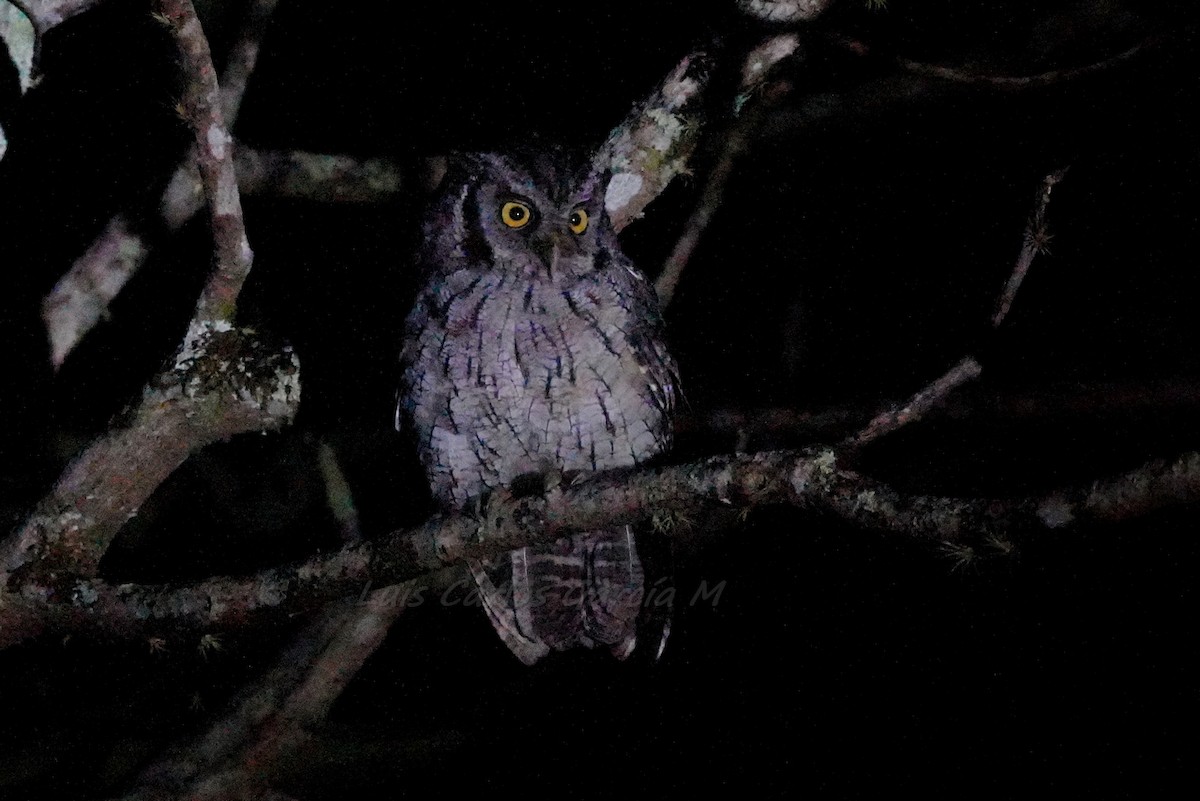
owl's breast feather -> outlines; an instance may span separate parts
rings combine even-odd
[[[502,292],[485,280],[462,292],[446,296],[441,329],[423,331],[417,362],[428,365],[420,382],[409,382],[414,419],[429,445],[425,462],[436,491],[460,502],[484,490],[550,466],[565,470],[594,470],[636,464],[661,451],[668,442],[663,408],[655,399],[657,387],[646,371],[644,354],[637,353],[638,339],[625,335],[635,325],[625,305],[602,298],[603,287],[589,286],[573,297],[541,287],[510,287]]]

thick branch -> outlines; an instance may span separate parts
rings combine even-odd
[[[0,550],[0,580],[28,570],[40,559],[44,582],[53,583],[58,572],[92,574],[116,533],[158,486],[195,450],[204,445],[245,432],[279,428],[293,419],[299,399],[298,361],[291,349],[268,346],[229,327],[193,324],[187,346],[178,354],[172,367],[156,376],[144,389],[142,400],[126,426],[116,428],[88,447],[67,469],[14,536]]]
[[[102,0],[12,0],[29,18],[38,34],[39,38],[52,28],[100,3]]]
[[[647,205],[660,194],[675,176],[684,171],[698,137],[701,94],[709,79],[710,65],[704,53],[694,53],[683,59],[668,76],[656,92],[635,108],[622,124],[612,131],[595,159],[597,166],[611,170],[612,175],[605,198],[606,208],[614,226],[618,231],[640,216]]]
[[[744,13],[764,21],[776,23],[790,23],[803,22],[813,19],[822,13],[832,0],[738,0],[737,5]]]
[[[188,85],[185,106],[196,133],[199,160],[212,215],[216,263],[173,364],[149,382],[130,425],[102,436],[71,464],[21,528],[0,547],[0,591],[14,581],[14,573],[26,577],[37,574],[25,591],[53,597],[58,579],[67,574],[92,575],[120,526],[193,449],[236,433],[278,426],[291,419],[299,399],[298,363],[293,351],[265,348],[246,332],[236,331],[225,318],[232,315],[238,293],[250,267],[251,255],[242,225],[240,201],[233,180],[229,137],[221,122],[214,72],[202,30],[189,0],[166,0],[161,4],[180,45]]]
[[[173,630],[241,625],[282,617],[375,586],[421,579],[465,558],[477,558],[559,538],[567,533],[648,521],[702,516],[714,505],[747,509],[772,503],[825,512],[856,524],[917,540],[966,546],[1001,541],[1021,533],[1072,528],[1095,522],[1117,522],[1172,505],[1200,502],[1200,453],[1188,453],[1170,462],[1154,462],[1112,479],[1036,497],[1012,499],[969,499],[904,493],[839,465],[834,450],[825,448],[802,452],[777,451],[741,456],[715,457],[684,465],[603,472],[584,482],[515,501],[488,503],[481,516],[459,515],[432,518],[420,527],[247,577],[210,579],[187,587],[125,585],[114,587],[98,580],[79,580],[67,597],[48,599],[31,590],[0,610],[1,645],[10,644],[48,620],[55,629],[91,628],[141,636],[167,625]],[[413,604],[412,596],[393,590],[394,603]],[[686,534],[681,527],[660,526],[670,535]],[[416,593],[418,603],[439,601]]]
[[[234,165],[240,192],[245,195],[262,195],[308,199],[320,202],[381,202],[393,198],[399,190],[400,172],[394,162],[381,159],[358,160],[349,156],[295,151],[257,150],[238,143],[234,147]],[[164,193],[160,206],[161,216],[170,229],[177,229],[193,217],[203,205],[203,188],[195,163],[177,169]]]

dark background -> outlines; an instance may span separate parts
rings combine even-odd
[[[982,355],[985,376],[961,395],[969,414],[921,423],[866,454],[867,470],[902,487],[946,494],[1012,496],[1097,478],[1200,446],[1200,362],[1196,345],[1198,223],[1196,12],[1153,2],[891,2],[883,12],[851,2],[806,31],[803,60],[782,70],[794,90],[759,131],[667,314],[691,419],[721,408],[868,408],[909,395],[968,352]],[[406,613],[334,709],[322,751],[307,755],[289,792],[313,799],[515,788],[570,792],[672,790],[1017,792],[1040,788],[1096,795],[1138,794],[1186,774],[1200,701],[1195,623],[1196,509],[1174,509],[1123,526],[1021,538],[1015,554],[959,566],[940,551],[790,509],[766,509],[672,558],[678,602],[673,636],[661,663],[571,652],[526,669],[508,654],[479,610],[430,602]],[[303,406],[295,428],[279,435],[243,437],[196,455],[147,504],[103,562],[112,581],[180,581],[279,563],[338,543],[313,455],[321,438],[338,449],[370,537],[423,519],[430,506],[412,454],[390,428],[400,325],[416,285],[410,259],[421,211],[417,159],[455,149],[498,147],[533,136],[592,147],[695,46],[717,56],[708,123],[692,177],[678,180],[622,237],[629,254],[652,276],[669,253],[722,144],[740,53],[765,33],[726,4],[678,2],[579,4],[333,4],[285,0],[275,16],[235,134],[256,147],[385,156],[414,167],[400,200],[366,207],[248,198],[245,217],[256,258],[239,317],[294,343],[303,364]],[[11,143],[0,169],[1,514],[14,526],[78,448],[107,426],[178,343],[209,265],[207,227],[198,219],[158,249],[57,376],[49,368],[39,302],[115,211],[149,208],[189,139],[177,116],[173,45],[142,3],[115,0],[53,31],[44,43],[42,85],[17,103],[15,74],[0,73],[0,114]],[[127,771],[177,736],[201,729],[231,692],[266,667],[291,632],[222,632],[223,650],[203,656],[185,642],[154,656],[144,643],[79,637],[28,644],[0,655],[0,798],[81,798],[115,793]],[[1051,254],[1038,259],[1006,324],[994,334],[985,325],[1012,264],[1040,177],[1070,163],[1050,206]],[[1091,64],[1149,40],[1140,54],[1103,71],[1043,88],[1009,89],[905,78],[898,57],[988,74],[1027,75]],[[674,458],[731,451],[733,439],[690,427]],[[216,53],[236,31],[237,7],[201,6]],[[687,604],[700,581],[726,583],[718,603]],[[1032,398],[1030,414],[1006,414],[995,398]],[[1096,403],[1062,413],[1056,399],[1081,391]],[[750,449],[805,444],[803,437],[757,437]]]

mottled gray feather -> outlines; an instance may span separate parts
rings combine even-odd
[[[412,424],[433,495],[446,508],[460,508],[484,493],[531,474],[597,470],[638,464],[669,448],[677,371],[662,339],[662,324],[653,288],[622,253],[603,209],[605,176],[579,169],[555,150],[523,158],[488,154],[467,156],[452,168],[426,224],[422,262],[426,282],[405,325],[404,376],[396,420]],[[623,529],[581,534],[470,565],[491,621],[521,661],[532,663],[552,649],[603,644],[623,659],[634,647],[636,618],[643,594],[642,568],[631,532]],[[500,208],[514,197],[533,211],[532,219],[517,231],[501,221]],[[582,234],[570,229],[571,214],[581,208],[590,220]]]

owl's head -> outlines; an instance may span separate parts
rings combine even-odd
[[[568,282],[595,269],[596,258],[611,230],[603,207],[607,175],[593,169],[590,160],[574,156],[555,148],[537,152],[502,154],[483,153],[455,156],[443,187],[444,196],[432,221],[443,238],[448,229],[455,232],[457,250],[472,262],[554,283]]]

